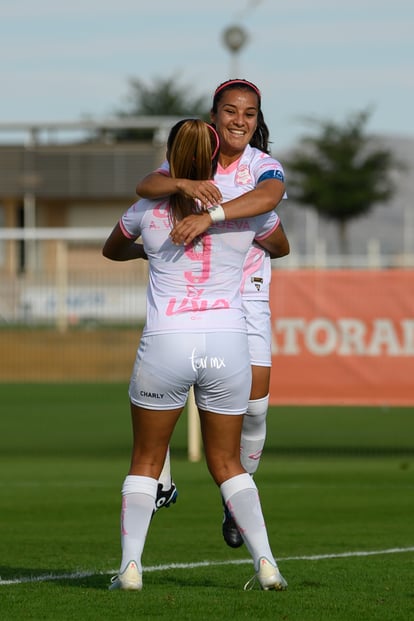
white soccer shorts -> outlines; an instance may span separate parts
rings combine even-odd
[[[244,414],[247,408],[251,386],[251,370],[247,334],[239,332],[223,332],[209,333],[171,333],[143,336],[139,346],[130,382],[129,391],[130,400],[134,404],[148,409],[163,410],[179,408],[185,405],[190,387],[194,385],[195,400],[199,408],[214,413],[234,415]]]
[[[271,367],[272,363],[271,356],[271,316],[269,302],[262,300],[255,300],[243,299],[243,309],[245,313],[248,333],[248,341],[251,364],[257,366]]]

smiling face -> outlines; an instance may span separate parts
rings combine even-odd
[[[217,105],[217,113],[211,113],[211,119],[215,126],[220,138],[220,162],[223,166],[223,162],[227,165],[240,157],[256,130],[258,117],[259,103],[257,95],[251,89],[239,89],[229,89],[224,92]]]

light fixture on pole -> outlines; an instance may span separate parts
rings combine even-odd
[[[239,78],[238,54],[247,42],[249,38],[245,29],[238,25],[231,25],[224,30],[222,37],[224,44],[231,54],[232,59],[229,78]]]

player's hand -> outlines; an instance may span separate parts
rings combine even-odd
[[[204,180],[203,181],[197,180],[180,179],[178,182],[179,193],[186,197],[200,201],[201,205],[206,208],[211,205],[221,203],[222,199],[221,193],[217,186],[215,186],[213,182]]]
[[[204,212],[199,214],[193,214],[186,217],[175,225],[170,234],[170,237],[174,244],[180,245],[181,244],[188,245],[197,237],[203,233],[211,226],[212,222],[211,218],[208,212]]]

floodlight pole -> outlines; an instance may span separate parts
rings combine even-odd
[[[239,53],[248,41],[249,38],[246,30],[240,26],[235,24],[226,28],[222,34],[222,40],[225,46],[230,52],[231,55],[230,72],[229,78],[240,78],[239,71],[240,71],[239,64]]]

